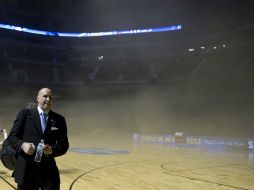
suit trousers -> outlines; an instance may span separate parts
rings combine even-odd
[[[58,181],[54,180],[52,176],[49,175],[51,174],[47,172],[42,169],[46,167],[42,165],[37,165],[37,163],[33,166],[37,166],[34,168],[36,169],[30,170],[34,172],[32,172],[27,175],[27,179],[25,184],[23,185],[18,184],[18,186],[17,190],[60,190],[60,184]]]
[[[17,190],[60,190],[60,185],[52,184],[47,184],[43,185],[40,185],[42,186],[38,185],[34,187],[30,187],[32,186],[27,187],[19,185],[17,186]]]

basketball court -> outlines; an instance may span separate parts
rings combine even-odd
[[[108,135],[104,134],[95,134],[97,135],[77,136],[70,136],[70,148],[67,154],[57,159],[61,177],[61,190],[82,190],[86,189],[95,190],[142,190],[146,189],[157,190],[215,190],[233,190],[237,189],[244,190],[251,190],[254,186],[254,167],[253,154],[239,151],[208,151],[201,149],[178,146],[170,146],[158,144],[137,144],[133,142],[133,137],[129,135],[124,135],[120,136],[115,134]],[[0,166],[0,184],[1,190],[13,190],[16,186],[11,176],[11,172],[4,168],[2,164]]]

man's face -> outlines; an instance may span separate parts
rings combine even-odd
[[[43,110],[45,111],[49,111],[51,109],[52,101],[52,94],[51,90],[47,88],[44,88],[40,90],[37,97],[38,106]]]

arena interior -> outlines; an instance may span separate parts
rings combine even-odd
[[[0,127],[2,134],[0,138],[4,139],[3,129],[10,130],[17,113],[21,108],[35,107],[38,89],[48,87],[54,90],[54,109],[65,116],[68,126],[70,149],[67,155],[59,159],[63,184],[61,189],[83,190],[88,189],[130,189],[134,190],[143,189],[233,189],[253,189],[254,129],[254,10],[254,2],[250,0],[177,0],[134,0],[78,0],[74,1],[62,0],[43,1],[3,0],[0,5]],[[223,174],[218,172],[208,179],[202,179],[202,173],[198,177],[172,174],[174,162],[179,159],[183,163],[187,160],[185,167],[192,166],[201,169],[209,161],[213,168],[224,164],[222,160],[232,164],[231,168]],[[86,170],[93,171],[95,166],[103,168],[119,163],[136,160],[146,160],[160,160],[154,163],[142,162],[142,167],[129,165],[108,172],[109,180],[105,182],[98,175],[91,179]],[[15,184],[9,171],[0,165],[0,190],[14,189]],[[168,26],[178,26],[177,30],[158,31]],[[44,34],[32,33],[24,29],[32,29],[38,31],[48,31]],[[77,37],[69,36],[61,36],[60,33],[83,34]],[[132,178],[117,179],[127,172]],[[193,158],[196,154],[200,155],[199,166]],[[158,174],[157,164],[167,175]],[[108,150],[120,154],[107,157]],[[233,167],[239,163],[243,164],[244,169]],[[235,177],[224,179],[231,171]],[[174,167],[181,171],[179,161]],[[243,179],[236,176],[244,176],[244,171],[247,177]],[[185,181],[175,179],[183,176]],[[202,184],[196,184],[197,177]],[[233,162],[240,157],[241,161]],[[145,174],[152,178],[146,179]],[[126,31],[121,34],[116,31]],[[153,170],[156,174],[149,174]]]

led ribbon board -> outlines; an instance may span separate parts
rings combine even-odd
[[[123,30],[110,31],[102,32],[96,32],[86,33],[88,32],[80,33],[72,33],[56,32],[39,30],[26,28],[24,27],[10,25],[4,24],[0,24],[0,28],[4,29],[17,31],[19,32],[23,32],[40,35],[51,36],[70,37],[93,37],[104,36],[123,35],[128,35],[145,33],[164,32],[178,30],[182,29],[182,26],[180,25],[167,26],[163,27],[153,28],[143,29]]]

